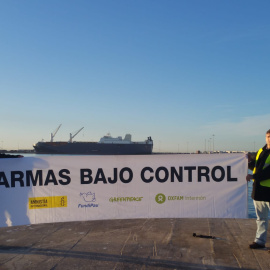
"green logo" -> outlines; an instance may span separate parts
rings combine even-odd
[[[156,195],[155,199],[157,203],[161,204],[165,202],[166,200],[166,196],[164,194],[160,193]]]

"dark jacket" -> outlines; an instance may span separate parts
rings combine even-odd
[[[253,184],[252,199],[258,201],[266,201],[270,202],[270,187],[265,187],[260,185],[260,182],[264,180],[270,179],[270,166],[269,166],[263,170],[263,167],[267,158],[270,154],[270,150],[266,149],[266,145],[265,145],[262,152],[261,153],[257,162],[256,168],[256,172],[253,176],[253,180],[254,180]],[[253,170],[255,165],[255,160],[249,162],[249,169]]]

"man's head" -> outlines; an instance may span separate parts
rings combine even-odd
[[[270,128],[266,133],[266,140],[267,148],[270,149]]]

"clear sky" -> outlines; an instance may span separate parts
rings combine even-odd
[[[67,141],[70,133],[74,133],[82,127],[85,128],[73,139],[79,141],[96,141],[109,132],[115,137],[131,133],[133,141],[141,141],[152,135],[154,143],[154,151],[185,152],[204,151],[210,148],[216,150],[237,150],[254,151],[265,144],[265,133],[270,127],[269,93],[270,85],[270,0],[264,0],[113,0],[48,0],[44,1],[28,0],[0,0],[0,90],[1,100],[0,113],[0,148],[9,149],[31,149],[33,144],[43,139],[50,140],[50,135],[61,124],[63,124],[54,139]]]

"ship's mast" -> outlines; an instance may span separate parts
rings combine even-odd
[[[72,139],[85,127],[81,127],[83,128],[79,129],[73,136],[70,132],[70,138],[69,142],[72,142]]]
[[[53,140],[56,134],[60,128],[62,124],[60,124],[56,130],[55,129],[54,133],[51,133],[51,142],[53,142]]]

